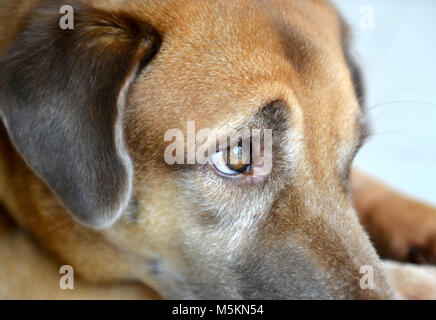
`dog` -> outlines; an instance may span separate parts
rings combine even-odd
[[[352,168],[352,160],[368,135],[362,75],[353,58],[348,27],[332,4],[323,0],[179,0],[33,1],[11,1],[1,5],[0,88],[0,190],[2,242],[0,273],[2,298],[148,298],[193,299],[360,299],[435,298],[436,274],[432,267],[418,267],[405,262],[435,263],[436,209],[399,194]],[[208,128],[220,137],[237,128],[271,130],[271,169],[263,175],[253,175],[250,162],[237,167],[227,161],[172,165],[164,161],[167,130],[177,129],[186,137],[189,122],[195,123],[195,132]],[[59,289],[59,265],[70,264],[78,278],[72,293]],[[60,27],[64,4],[73,9],[73,28]],[[370,275],[372,285],[362,286],[362,277]],[[188,145],[182,156],[191,157]],[[380,256],[402,262],[381,261]]]

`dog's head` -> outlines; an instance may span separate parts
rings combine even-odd
[[[46,182],[76,220],[89,227],[100,229],[101,236],[137,258],[135,277],[152,286],[167,298],[384,298],[393,295],[378,258],[353,209],[348,181],[351,162],[365,135],[364,113],[359,102],[361,98],[360,76],[348,52],[346,29],[334,8],[325,1],[305,0],[223,1],[138,0],[126,2],[101,1],[93,6],[71,0],[74,11],[74,29],[61,30],[59,9],[65,1],[40,2],[23,21],[21,30],[0,61],[0,113],[13,143],[31,168]],[[206,128],[218,137],[229,135],[253,145],[255,128],[261,131],[259,153],[271,167],[257,172],[252,159],[240,164],[240,146],[215,149],[215,141],[199,138]],[[361,285],[363,265],[373,267],[374,288],[365,290]],[[209,153],[206,163],[190,162],[202,141]],[[186,164],[171,164],[172,151],[180,151]],[[175,136],[182,145],[167,151]],[[224,156],[224,161],[211,160]]]

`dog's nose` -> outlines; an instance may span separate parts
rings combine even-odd
[[[395,299],[394,291],[386,274],[379,258],[366,233],[361,226],[353,209],[345,203],[341,205],[311,205],[311,208],[319,208],[318,212],[309,209],[296,212],[290,201],[287,201],[273,209],[270,219],[263,232],[265,239],[261,248],[257,248],[257,252],[263,252],[262,260],[255,261],[258,265],[251,272],[256,279],[258,286],[265,294],[275,298],[316,299]],[[303,204],[295,203],[295,199],[291,199],[300,209],[305,208]],[[254,271],[258,270],[257,275]]]
[[[344,219],[339,225],[337,220],[333,223],[325,221],[325,231],[329,231],[330,235],[312,235],[312,239],[319,247],[312,246],[310,258],[314,260],[314,264],[320,268],[323,275],[324,283],[328,290],[331,297],[339,299],[395,299],[394,291],[378,256],[370,242],[367,235],[353,217],[349,219]]]
[[[255,261],[245,260],[248,262],[241,271],[245,291],[241,292],[242,298],[253,299],[317,299],[328,300],[332,299],[353,300],[388,300],[396,298],[392,288],[383,270],[378,265],[374,265],[370,271],[358,267],[349,261],[340,262],[336,267],[332,267],[328,260],[321,261],[295,247],[286,250],[282,245],[278,250],[274,249],[264,255],[261,261]],[[334,256],[325,258],[333,260]]]

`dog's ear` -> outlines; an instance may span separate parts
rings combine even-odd
[[[60,16],[61,1],[49,1],[50,4],[33,9],[25,21],[15,41],[0,59],[0,114],[12,142],[30,167],[41,177],[80,223],[96,228],[109,227],[117,220],[128,204],[132,186],[132,166],[123,137],[122,118],[128,92],[138,71],[158,51],[159,37],[149,25],[124,13],[103,11],[84,5],[77,1],[72,6],[74,10],[74,28],[63,30],[60,26]]]

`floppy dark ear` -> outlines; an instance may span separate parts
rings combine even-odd
[[[159,43],[159,37],[150,26],[123,13],[105,12],[82,4],[78,1],[73,1],[74,15],[74,30],[62,30],[59,23],[61,17],[59,13],[64,1],[51,1],[31,11],[16,40],[0,59],[0,114],[13,143],[27,163],[48,185],[79,222],[97,228],[108,227],[116,221],[128,204],[132,186],[132,166],[123,138],[122,118],[128,92],[137,72],[156,53]]]

